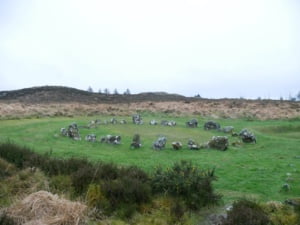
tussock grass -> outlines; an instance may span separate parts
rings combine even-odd
[[[87,208],[85,205],[79,202],[72,202],[68,200],[61,198],[46,191],[39,191],[26,196],[22,201],[18,202],[7,209],[6,215],[13,219],[18,224],[24,224],[31,225],[35,224],[76,225],[83,224],[85,216],[85,212]]]

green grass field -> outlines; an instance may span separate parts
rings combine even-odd
[[[250,130],[257,136],[257,144],[246,144],[236,147],[230,145],[229,149],[225,152],[209,149],[192,151],[187,148],[187,141],[191,138],[200,143],[207,142],[213,135],[226,135],[216,131],[204,131],[203,126],[207,119],[199,119],[199,128],[187,128],[184,123],[193,117],[172,117],[161,114],[143,116],[144,125],[134,125],[129,117],[115,117],[119,119],[123,118],[127,120],[127,124],[114,124],[101,125],[97,128],[89,129],[80,129],[82,141],[75,141],[60,135],[60,128],[67,127],[70,123],[75,122],[79,125],[87,125],[90,120],[95,119],[108,120],[112,117],[100,116],[96,118],[85,117],[71,118],[53,118],[6,120],[0,120],[0,142],[11,141],[17,144],[26,146],[41,154],[51,152],[52,156],[60,158],[75,157],[84,157],[94,161],[102,160],[108,162],[114,162],[121,165],[136,165],[151,173],[158,165],[168,167],[181,160],[189,160],[203,168],[215,168],[218,179],[214,184],[217,192],[221,193],[225,203],[243,197],[253,198],[260,201],[279,200],[300,196],[300,119],[288,120],[250,121],[239,119],[222,119],[214,120],[224,126],[234,125],[236,133],[245,128]],[[91,133],[96,134],[98,139],[105,134],[122,135],[122,145],[111,145],[99,142],[95,143],[85,142],[84,137]],[[178,123],[176,127],[149,126],[150,119],[163,120],[161,119],[174,120]],[[168,141],[165,149],[161,151],[152,150],[152,144],[159,135],[165,135]],[[130,144],[134,133],[140,133],[143,146],[139,149],[130,149]],[[181,150],[174,151],[171,146],[171,141],[181,141],[184,145]],[[290,186],[290,191],[282,191],[281,186],[287,182]],[[231,143],[239,139],[235,137],[228,136]]]

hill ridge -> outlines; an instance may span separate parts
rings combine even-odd
[[[52,102],[61,103],[72,102],[87,103],[85,104],[94,103],[119,103],[134,102],[153,101],[157,102],[174,101],[178,101],[193,100],[194,98],[187,97],[177,94],[171,94],[164,92],[145,92],[137,94],[109,94],[90,92],[70,87],[60,86],[39,86],[37,87],[33,87],[16,90],[6,91],[0,91],[0,101],[11,101],[15,102],[18,101],[26,103],[48,103]]]

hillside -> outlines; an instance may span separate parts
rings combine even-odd
[[[100,114],[107,115],[130,115],[137,112],[165,113],[175,115],[182,115],[199,116],[213,118],[244,118],[249,120],[256,119],[279,119],[300,117],[300,102],[272,100],[257,100],[235,99],[208,99],[185,97],[180,95],[163,93],[164,92],[154,93],[145,93],[125,95],[109,95],[89,92],[73,88],[52,86],[44,86],[11,91],[0,91],[0,118],[24,118],[52,116],[95,116]]]
[[[191,100],[191,98],[187,98],[183,96],[175,94],[170,94],[162,92],[154,92],[135,94],[126,95],[122,94],[113,94],[95,93],[77,89],[73,88],[57,86],[43,86],[10,91],[0,91],[0,101],[18,102],[29,103],[64,103],[75,102],[88,104],[103,103],[112,103],[110,104],[119,103],[135,102],[150,101],[176,101]]]

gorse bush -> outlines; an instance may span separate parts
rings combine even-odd
[[[105,180],[101,185],[104,195],[108,202],[107,208],[105,209],[107,214],[111,214],[112,212],[116,211],[117,215],[122,218],[130,218],[134,212],[138,211],[141,204],[149,202],[151,198],[151,189],[149,183],[130,177],[119,177],[118,179],[112,180]]]
[[[109,200],[112,207],[116,207],[120,204],[125,203],[134,203],[138,204],[142,203],[147,202],[150,200],[150,195],[151,191],[150,186],[149,184],[137,179],[128,177],[120,177],[119,179],[113,180],[103,182],[102,185],[103,191],[105,195]]]
[[[262,208],[261,206],[256,203],[255,202],[243,199],[233,203],[233,205],[232,209],[228,212],[227,217],[224,222],[223,225],[270,225],[272,224],[266,213]]]
[[[262,205],[262,206],[264,210],[268,215],[271,221],[272,221],[272,225],[293,225],[300,224],[299,210],[297,213],[297,207],[286,204],[279,202],[272,201],[267,203]]]
[[[90,184],[88,187],[88,189],[86,195],[86,201],[88,206],[94,208],[105,208],[105,204],[107,201],[101,189],[101,186],[97,184]]]
[[[213,192],[212,181],[217,180],[214,174],[214,170],[203,171],[194,166],[191,162],[183,161],[179,163],[175,163],[172,168],[168,169],[164,172],[161,168],[157,168],[152,177],[151,182],[152,189],[154,193],[165,193],[177,198],[181,198],[185,203],[189,209],[194,209],[196,210],[204,206],[213,204],[217,204],[221,197],[221,196]]]

